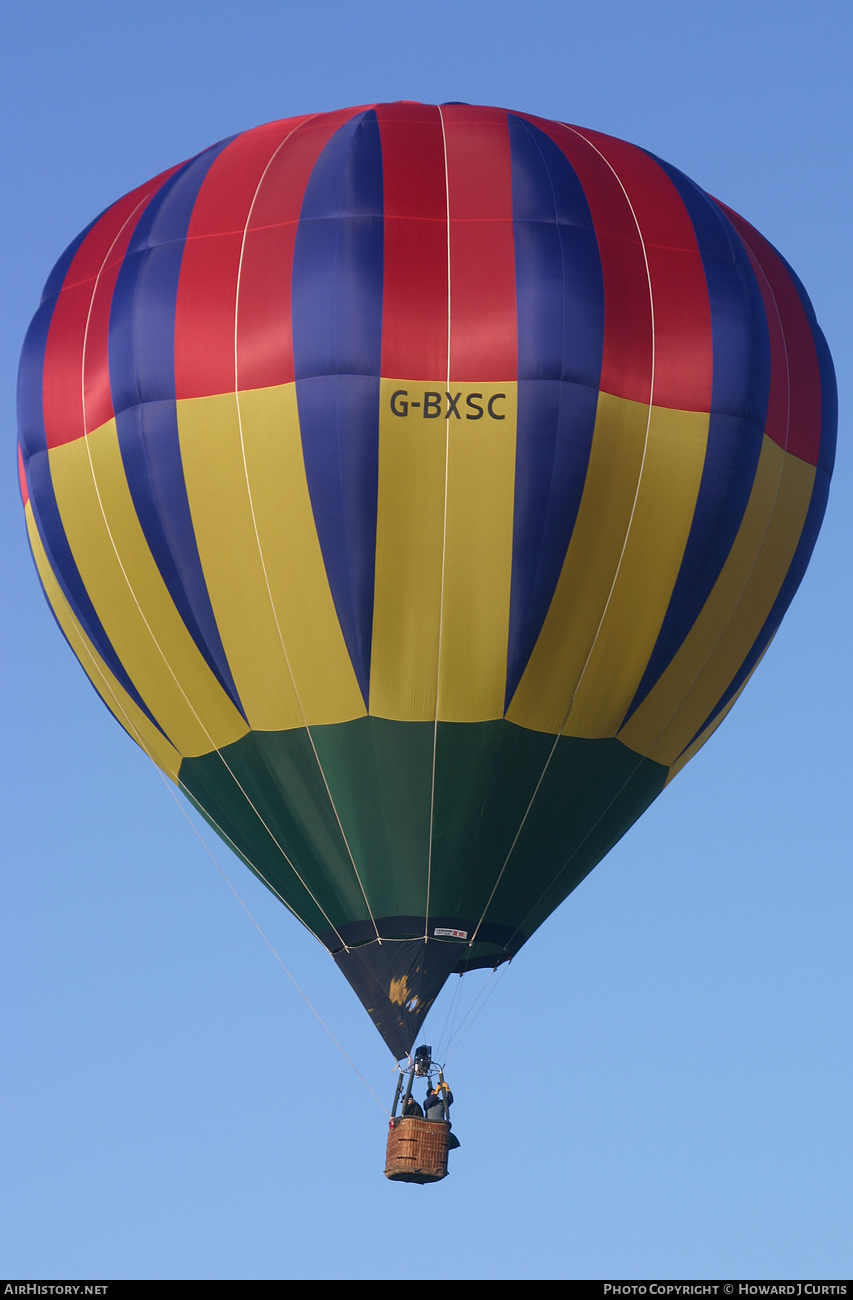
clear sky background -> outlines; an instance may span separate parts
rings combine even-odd
[[[2,1068],[0,1072],[0,1276],[26,1278],[849,1278],[853,1272],[851,733],[851,231],[853,10],[847,0],[645,0],[387,3],[150,0],[145,6],[50,1],[6,10],[2,41],[3,202],[0,389],[7,444],[0,511],[2,606]],[[103,708],[51,620],[28,552],[15,474],[15,382],[20,345],[53,261],[96,213],[141,181],[223,137],[277,117],[398,98],[499,104],[595,128],[647,146],[743,214],[779,248],[805,283],[836,362],[840,402],[839,452],[826,520],[804,582],[765,660],[723,727],[619,845],[486,990],[479,1014],[447,1062],[461,1146],[442,1185],[390,1185],[381,1174],[394,1062],[329,956],[203,826],[198,837],[162,778]],[[379,1102],[313,1016],[225,882],[205,844]],[[422,1034],[444,1056],[454,976]],[[489,979],[479,974],[460,981],[464,1010]]]

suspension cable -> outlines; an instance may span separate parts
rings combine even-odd
[[[390,1113],[330,1029],[290,971],[248,907],[187,812],[165,775],[160,771],[161,778],[209,857],[256,930],[305,1003],[328,1035],[341,1054],[376,1101],[385,1114],[390,1118]]]

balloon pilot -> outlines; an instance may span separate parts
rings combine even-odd
[[[401,1113],[403,1117],[424,1118],[424,1113],[423,1109],[413,1096],[409,1095],[404,1101]]]
[[[453,1095],[446,1082],[442,1080],[432,1084],[428,1090],[424,1105],[425,1118],[432,1122],[440,1122],[445,1120],[449,1123],[449,1110],[453,1100]]]

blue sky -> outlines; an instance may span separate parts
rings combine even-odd
[[[4,1051],[0,1161],[0,1273],[18,1278],[265,1278],[846,1277],[853,1272],[851,1072],[850,672],[850,388],[851,8],[838,0],[669,3],[430,3],[150,3],[139,10],[93,0],[71,7],[48,0],[3,20],[4,178],[0,382],[8,432],[0,528],[5,615],[1,641],[5,745],[0,963]],[[217,869],[205,843],[298,983],[384,1107],[395,1082],[387,1050],[329,958],[207,830],[186,819],[163,780],[102,707],[53,624],[28,555],[14,469],[15,377],[22,339],[53,261],[89,219],[131,187],[222,137],[277,117],[396,98],[501,104],[595,128],[643,144],[743,214],[782,251],[805,283],[835,359],[839,391],[839,451],[828,513],[810,568],[774,644],[726,723],[631,832],[487,989],[481,1011],[447,1063],[462,1147],[444,1184],[428,1189],[388,1184],[382,1175],[386,1121],[382,1108],[302,1000]],[[435,1046],[442,1040],[455,978],[422,1035]],[[470,1007],[488,977],[463,980],[462,1001]]]

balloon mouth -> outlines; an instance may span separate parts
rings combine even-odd
[[[377,920],[375,927],[368,922],[356,922],[320,936],[396,1059],[407,1057],[423,1022],[447,979],[452,973],[498,965],[510,960],[523,943],[523,936],[511,927],[492,924],[476,930],[475,924],[456,918],[431,918],[426,936],[423,918],[396,917]]]

